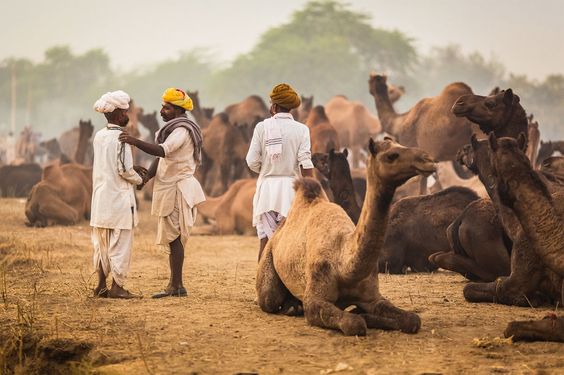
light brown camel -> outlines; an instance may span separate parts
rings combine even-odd
[[[262,98],[256,95],[253,95],[246,98],[242,101],[238,103],[232,104],[226,107],[224,111],[228,117],[228,122],[236,126],[247,126],[252,131],[257,123],[269,117],[270,117],[269,110]]]
[[[458,150],[468,142],[472,134],[477,133],[478,127],[465,118],[457,118],[450,110],[457,99],[463,95],[472,94],[471,88],[465,84],[460,82],[453,83],[446,86],[438,96],[422,99],[408,111],[402,114],[396,113],[388,94],[387,78],[385,75],[371,74],[369,81],[369,91],[374,97],[379,119],[383,130],[397,139],[399,143],[412,147],[418,147],[430,153],[433,158],[438,161],[454,160]]]
[[[349,148],[352,153],[352,164],[354,168],[358,168],[361,160],[361,151],[366,145],[366,139],[372,136],[375,136],[380,133],[382,129],[378,118],[370,112],[362,103],[358,102],[352,101],[343,96],[335,96],[328,101],[325,105],[325,111],[329,121],[336,130],[338,134],[341,146]]]
[[[25,207],[25,214],[28,220],[26,225],[40,227],[44,227],[48,225],[72,225],[83,219],[89,219],[92,195],[92,169],[75,163],[66,164],[61,166],[56,162],[46,167],[43,172],[43,179],[33,187]]]
[[[204,218],[215,222],[213,233],[221,235],[238,234],[244,234],[246,235],[255,233],[252,223],[253,198],[256,190],[256,179],[243,179],[235,182],[229,188],[223,195],[216,197],[208,197],[205,202],[198,205],[198,214],[201,214]]]
[[[419,173],[433,173],[434,163],[425,152],[418,149],[404,147],[390,140],[375,142],[370,138],[367,174],[367,194],[359,220],[356,227],[342,208],[328,201],[318,182],[308,178],[296,181],[296,195],[286,221],[276,232],[267,245],[258,265],[256,285],[259,305],[263,311],[271,313],[290,313],[289,305],[296,306],[298,312],[301,300],[307,322],[312,325],[340,330],[346,335],[365,335],[368,328],[394,329],[409,333],[416,333],[420,327],[420,319],[416,314],[399,309],[381,295],[378,286],[377,262],[385,236],[389,210],[394,190],[408,179]],[[342,310],[354,304],[359,314]]]
[[[247,152],[250,141],[244,125],[240,126],[235,126],[230,123],[226,113],[219,113],[213,117],[209,125],[202,131],[203,135],[203,161],[198,173],[198,178],[202,183],[207,194],[211,196],[217,196],[227,191],[230,180],[237,179],[241,176],[234,176],[234,169],[243,163]]]
[[[324,153],[328,152],[332,149],[339,150],[340,148],[339,138],[337,132],[333,126],[332,126],[327,117],[323,106],[315,106],[310,112],[305,123],[308,127],[310,131],[311,147],[311,153]]]
[[[77,149],[79,139],[80,131],[80,124],[85,123],[90,123],[91,126],[91,120],[85,121],[81,119],[79,122],[79,126],[75,127],[64,132],[59,136],[58,140],[61,150],[61,152],[69,157],[73,157]],[[93,162],[93,148],[91,139],[89,139],[87,145],[83,165],[91,166]]]
[[[528,284],[524,289],[532,287],[549,296],[560,305],[564,298],[564,192],[550,193],[546,185],[534,171],[528,158],[522,151],[526,142],[525,134],[521,134],[517,140],[510,138],[496,138],[492,132],[489,139],[492,163],[501,202],[515,213],[530,243],[530,248],[534,254],[527,263],[514,263],[515,266],[521,268],[523,279],[512,281]],[[564,341],[564,318],[560,317],[553,322],[540,321],[535,323],[529,322],[512,322],[504,334],[508,337],[512,335],[514,339],[535,340]],[[512,276],[516,270],[512,266]],[[533,258],[536,262],[530,263]],[[534,286],[535,281],[540,283]]]

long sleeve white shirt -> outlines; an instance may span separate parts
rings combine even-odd
[[[275,211],[286,217],[294,197],[293,180],[301,175],[300,166],[304,169],[312,169],[310,135],[309,128],[305,125],[294,120],[290,113],[277,113],[272,117],[261,122],[256,125],[246,159],[249,168],[259,174],[256,191],[253,203],[253,223],[255,226],[261,214],[270,211]],[[266,151],[265,121],[277,121],[280,129],[282,140],[282,154],[278,160],[272,161]]]
[[[134,190],[134,185],[142,184],[142,179],[133,169],[131,146],[127,144],[121,144],[118,139],[121,129],[118,125],[110,124],[97,132],[93,141],[94,154],[93,173],[93,189],[90,225],[94,227],[114,229],[131,229],[138,222]]]

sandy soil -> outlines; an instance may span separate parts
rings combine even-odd
[[[127,301],[90,298],[94,283],[88,222],[72,227],[28,228],[24,226],[24,200],[2,199],[0,203],[0,247],[1,275],[6,281],[0,308],[0,333],[16,332],[23,316],[32,321],[32,331],[47,338],[66,338],[93,344],[94,348],[84,362],[86,368],[101,373],[168,373],[183,374],[202,373],[223,374],[246,373],[349,374],[514,373],[564,373],[564,345],[555,343],[514,343],[485,348],[476,346],[473,339],[501,337],[507,322],[513,319],[534,319],[543,317],[550,310],[466,303],[461,295],[465,281],[461,276],[446,272],[381,277],[381,289],[384,295],[399,306],[419,313],[423,321],[421,331],[416,335],[370,330],[367,337],[343,337],[340,333],[308,326],[304,319],[271,315],[262,312],[253,302],[258,240],[253,237],[192,236],[185,264],[185,282],[190,294],[188,298],[149,299]],[[155,220],[148,215],[148,207],[145,203],[141,210],[141,225],[136,229],[132,268],[127,287],[148,297],[165,286],[168,279],[168,262],[166,254],[154,245]]]

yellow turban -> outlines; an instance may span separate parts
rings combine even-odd
[[[189,111],[193,110],[193,103],[191,99],[183,90],[175,88],[169,88],[164,91],[162,97],[163,101],[183,108]]]
[[[275,86],[270,93],[270,97],[273,104],[277,104],[284,108],[288,110],[299,107],[301,103],[300,97],[296,91],[289,85],[284,83],[282,83]]]

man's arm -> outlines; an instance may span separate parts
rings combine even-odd
[[[260,135],[258,134],[257,127],[255,127],[253,135],[249,149],[246,158],[246,162],[249,167],[253,172],[260,173],[261,166],[262,162],[262,149],[261,145],[262,141]]]
[[[142,177],[138,174],[133,165],[131,146],[127,144],[118,144],[118,154],[117,167],[119,175],[128,182],[134,185],[141,185],[143,181]]]
[[[301,173],[303,177],[313,177],[313,170],[314,166],[311,159],[311,146],[309,129],[307,127],[304,132],[303,139],[298,150],[298,163],[300,166]]]
[[[132,145],[138,148],[148,154],[159,157],[164,157],[165,153],[163,147],[157,144],[154,144],[143,141],[132,136],[125,130],[119,135],[118,141],[126,143]]]

